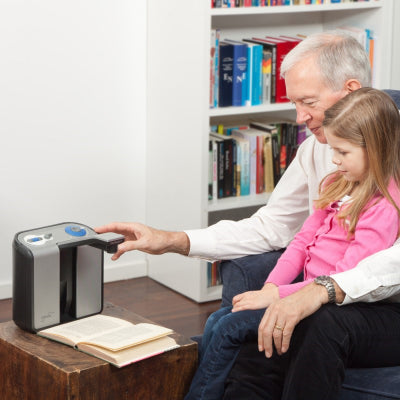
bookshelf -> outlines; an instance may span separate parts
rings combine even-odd
[[[377,39],[375,44],[374,87],[389,89],[393,25],[392,20],[393,0],[371,0],[367,2],[298,6],[255,7],[230,9],[211,9],[208,1],[170,0],[166,2],[149,2],[148,9],[147,143],[146,166],[146,223],[159,229],[178,230],[208,227],[209,216],[232,214],[261,206],[268,201],[268,194],[208,201],[208,142],[209,124],[219,122],[233,122],[260,115],[277,118],[295,117],[294,107],[288,103],[245,107],[236,107],[209,109],[209,81],[210,29],[221,28],[221,38],[240,39],[251,34],[292,35],[299,33],[308,34],[334,28],[341,25],[352,25],[373,30]],[[207,270],[205,261],[169,254],[161,256],[148,256],[148,275],[163,284],[199,302],[214,300],[221,296],[221,286],[207,288]]]

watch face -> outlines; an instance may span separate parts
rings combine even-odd
[[[330,280],[328,276],[317,276],[319,277],[315,278],[315,282],[320,284],[324,284],[328,282],[330,282]]]

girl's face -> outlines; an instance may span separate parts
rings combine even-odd
[[[324,129],[325,136],[330,147],[332,148],[333,152],[332,162],[337,166],[339,173],[343,174],[345,179],[352,182],[359,182],[366,178],[368,169],[368,162],[365,148],[363,147],[357,146],[344,139],[338,137],[332,134],[329,128]]]

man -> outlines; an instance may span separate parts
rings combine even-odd
[[[139,224],[112,224],[98,228],[98,232],[114,231],[125,235],[127,239],[112,258],[116,259],[126,251],[139,250],[154,254],[172,252],[215,260],[233,260],[223,264],[221,272],[224,284],[223,305],[231,303],[233,296],[244,291],[260,289],[281,253],[302,225],[312,208],[312,202],[317,196],[319,183],[325,175],[334,169],[322,126],[325,110],[352,91],[364,86],[371,86],[369,63],[365,52],[354,39],[334,34],[317,34],[306,39],[285,58],[281,72],[285,79],[288,97],[296,106],[297,122],[306,124],[313,135],[301,145],[295,158],[276,187],[268,203],[250,218],[238,222],[222,221],[206,229],[182,232],[165,232]],[[317,283],[313,283],[292,295],[277,301],[268,308],[261,322],[259,332],[259,348],[264,352],[257,354],[257,347],[245,348],[232,372],[226,392],[225,398],[320,399],[322,393],[328,398],[336,398],[343,379],[345,367],[349,365],[382,366],[398,364],[400,351],[394,343],[400,343],[400,308],[397,304],[368,306],[353,304],[348,307],[338,307],[334,304],[325,305],[330,300],[337,303],[370,302],[392,297],[400,292],[400,245],[366,259],[353,269]],[[372,340],[386,335],[383,341]],[[359,343],[361,334],[364,341]]]

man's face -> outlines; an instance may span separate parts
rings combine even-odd
[[[297,123],[306,124],[308,128],[315,136],[320,143],[327,143],[323,130],[322,124],[324,119],[324,111],[349,93],[344,89],[334,92],[323,83],[320,75],[319,68],[314,61],[314,57],[307,57],[287,72],[285,79],[287,95],[291,102],[296,106],[297,118]]]

